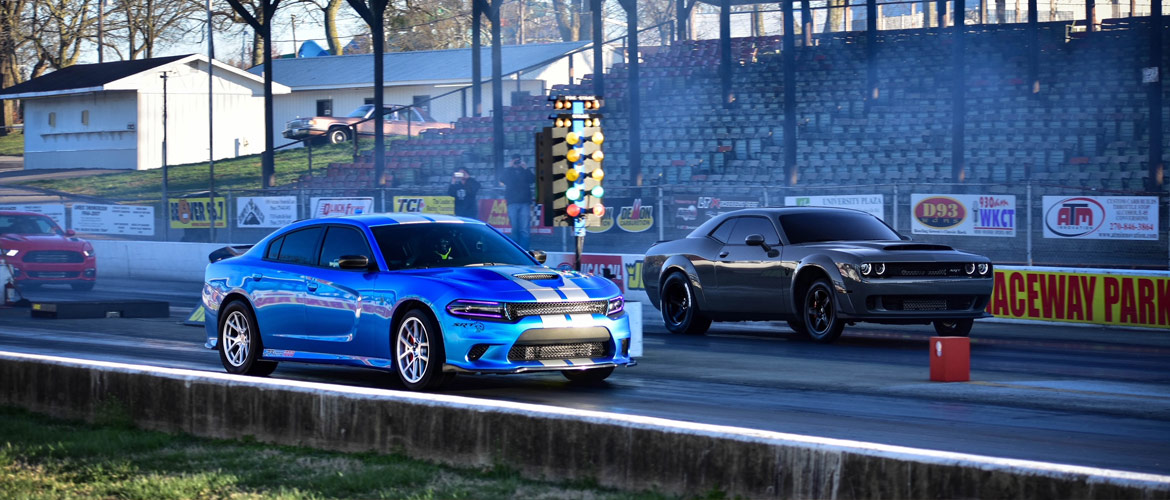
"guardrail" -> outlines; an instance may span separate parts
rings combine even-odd
[[[1170,498],[1170,476],[1165,476],[988,457],[590,411],[435,394],[423,394],[54,357],[0,352],[0,402],[61,418],[92,420],[101,411],[116,403],[140,428],[224,439],[253,438],[262,442],[358,452],[401,453],[410,457],[464,467],[508,466],[528,477],[594,481],[606,487],[688,494],[721,490],[729,495],[756,498],[959,497]]]

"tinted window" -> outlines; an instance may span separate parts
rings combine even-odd
[[[58,234],[62,234],[53,221],[46,216],[32,215],[0,215],[0,234],[8,233],[13,234],[48,235]]]
[[[284,241],[283,237],[273,240],[269,245],[265,257],[266,259],[275,260],[278,258],[281,247]]]
[[[709,235],[720,242],[728,242],[734,226],[736,222],[737,218],[732,218],[725,221]]]
[[[767,219],[763,217],[740,217],[729,239],[726,243],[736,245],[743,245],[747,236],[754,234],[759,234],[763,236],[767,244],[772,245],[779,244],[779,238],[771,222]]]
[[[363,105],[350,113],[347,117],[354,118],[364,118],[373,108],[373,106],[367,105]]]
[[[315,265],[317,261],[317,252],[322,228],[318,226],[289,233],[283,237],[284,242],[279,252],[278,261],[306,265]]]
[[[808,213],[781,215],[779,219],[783,230],[792,244],[829,241],[886,240],[900,240],[899,235],[874,216],[861,212],[837,211],[825,211],[820,213]]]
[[[327,230],[317,265],[338,269],[340,256],[349,255],[363,255],[372,260],[372,256],[369,251],[365,236],[356,229],[336,226],[331,226]]]
[[[376,227],[372,229],[378,245],[390,270],[481,265],[535,265],[533,258],[491,228],[481,224],[430,223],[426,224],[403,224]]]

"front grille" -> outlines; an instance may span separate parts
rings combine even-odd
[[[532,303],[510,303],[506,305],[509,317],[514,319],[529,316],[534,316],[554,314],[605,314],[608,305],[606,301],[582,301],[580,302],[554,302]]]
[[[30,271],[25,274],[31,278],[58,279],[73,278],[77,278],[80,273],[76,272],[42,271]]]
[[[514,345],[509,351],[508,360],[513,361],[558,360],[580,358],[608,357],[608,344],[604,342],[589,342],[587,343],[555,344],[545,345]]]
[[[908,295],[887,295],[876,297],[880,302],[875,303],[885,310],[900,311],[936,311],[959,310],[970,310],[974,301],[974,295],[932,295],[928,296]]]
[[[82,253],[71,251],[30,251],[24,256],[23,261],[33,263],[80,263],[84,262],[84,257]]]
[[[961,277],[972,276],[965,273],[964,267],[966,263],[932,263],[928,262],[918,263],[886,263],[887,270],[883,277]]]

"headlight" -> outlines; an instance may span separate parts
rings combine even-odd
[[[505,305],[498,302],[488,301],[466,300],[461,299],[451,302],[446,309],[449,314],[458,317],[473,319],[500,320],[507,320],[507,309]]]
[[[981,275],[985,275],[989,273],[990,267],[987,263],[979,263],[977,266],[978,273]]]
[[[872,270],[872,265],[869,263],[863,263],[859,266],[861,274],[867,276],[871,274]]]
[[[606,315],[609,316],[614,316],[618,315],[624,311],[624,299],[621,295],[617,297],[613,298],[608,301]]]
[[[10,249],[6,251],[4,251],[4,255],[8,257],[15,257],[19,252],[19,250],[15,249]]]
[[[95,255],[95,250],[93,249],[87,249],[82,252],[85,257],[91,257]]]
[[[878,263],[874,266],[874,270],[875,272],[878,276],[884,275],[886,271],[886,265],[883,263]]]
[[[975,273],[976,269],[976,265],[973,263],[968,263],[964,265],[964,270],[966,274],[971,275]]]

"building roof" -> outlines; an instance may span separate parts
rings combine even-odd
[[[330,89],[371,87],[373,83],[373,54],[368,54],[273,60],[273,80],[296,90]],[[470,83],[472,75],[471,48],[387,53],[384,57],[384,81],[387,86],[422,84]],[[507,74],[552,61],[571,52],[591,45],[590,41],[541,44],[510,45],[502,46],[502,73]],[[481,47],[481,70],[485,79],[491,75],[491,47]],[[247,71],[257,75],[262,75],[263,66],[255,66]]]
[[[0,95],[17,95],[57,93],[62,91],[95,89],[100,90],[106,84],[179,60],[187,55],[113,62],[97,64],[81,64],[66,67],[0,91]]]
[[[155,58],[69,66],[5,89],[0,90],[0,99],[19,99],[74,94],[107,90],[132,90],[129,78],[171,64],[198,61],[206,62],[208,56],[200,54],[181,55]],[[262,79],[255,75],[215,60],[214,65],[216,72],[225,71],[259,83]],[[280,85],[274,85],[274,93],[288,93],[287,88]]]

